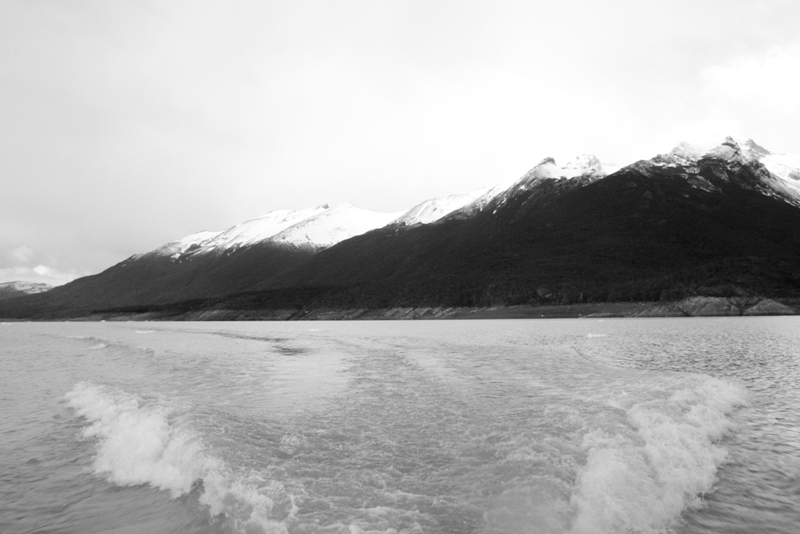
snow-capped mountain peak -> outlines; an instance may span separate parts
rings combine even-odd
[[[682,141],[667,154],[668,157],[676,162],[683,163],[687,163],[694,162],[698,160],[716,145],[714,144],[710,144]]]
[[[48,291],[54,287],[45,283],[21,281],[12,281],[8,282],[0,283],[0,299],[10,298],[20,296],[41,293]]]
[[[724,141],[724,142],[708,151],[705,156],[729,161],[736,160],[740,160],[743,162],[758,161],[763,157],[770,154],[770,152],[756,143],[752,139],[742,140],[729,136]]]
[[[553,157],[547,157],[529,171],[520,181],[529,181],[536,178],[553,178],[568,179],[586,175],[603,176],[608,173],[604,166],[597,157],[589,154],[582,154],[569,161],[563,166],[559,166]]]
[[[800,207],[800,154],[768,154],[762,157],[760,161],[769,172],[773,178],[773,187],[788,196],[792,199],[792,203]]]
[[[564,168],[569,169],[576,169],[584,172],[587,170],[602,171],[603,167],[600,161],[596,156],[589,154],[583,154],[578,156],[567,162]]]
[[[166,244],[147,254],[169,257],[173,261],[180,261],[196,255],[228,253],[239,248],[251,246],[260,243],[269,243],[318,249],[328,247],[341,241],[387,224],[398,217],[403,212],[385,213],[358,208],[349,203],[331,207],[325,204],[315,207],[296,210],[276,210],[239,224],[220,232],[200,232]],[[145,255],[135,255],[134,259]]]
[[[462,210],[479,211],[491,200],[501,193],[507,190],[511,182],[481,188],[469,193],[451,195],[444,197],[430,199],[416,205],[391,223],[395,225],[408,226],[419,224],[428,224],[441,219],[452,213]]]
[[[271,242],[318,248],[326,248],[346,239],[386,225],[400,216],[402,212],[385,213],[359,208],[351,204],[347,203],[332,207],[286,228],[279,233],[271,237]]]
[[[741,152],[751,159],[760,159],[771,154],[771,152],[751,139],[748,139],[743,141],[730,138],[730,140],[736,142]]]
[[[704,157],[709,157],[729,161],[738,160],[742,162],[758,161],[765,156],[770,155],[769,151],[751,139],[743,139],[727,136],[720,144],[718,140],[713,142],[707,140],[697,141],[682,141],[668,153],[656,157],[657,163],[676,164],[682,165],[695,163]]]
[[[206,231],[202,231],[166,244],[153,251],[153,253],[162,256],[168,256],[173,258],[177,258],[188,251],[199,247],[201,243],[208,241],[219,235],[222,232]]]
[[[482,190],[471,193],[463,194],[455,194],[444,197],[430,199],[416,205],[396,219],[391,223],[396,225],[408,226],[416,224],[428,224],[442,218],[452,212],[474,201],[480,194]]]
[[[762,190],[767,194],[776,195],[793,204],[800,206],[800,155],[782,154],[774,154],[751,139],[742,139],[731,136],[727,136],[722,143],[715,144],[703,142],[681,142],[668,153],[655,156],[647,163],[659,166],[682,167],[691,174],[698,174],[700,160],[707,158],[727,163],[750,164],[754,163],[761,164],[768,172],[768,176],[763,178],[766,188]]]
[[[540,180],[570,180],[585,176],[593,181],[618,171],[620,167],[601,162],[597,157],[583,153],[560,166],[553,157],[545,158],[519,179],[465,193],[430,199],[416,205],[407,211],[395,213],[382,213],[356,207],[351,204],[343,204],[332,207],[326,204],[297,210],[276,210],[246,221],[221,232],[200,232],[169,243],[147,254],[169,257],[173,261],[181,261],[196,255],[229,253],[239,248],[265,243],[315,249],[327,248],[349,238],[387,225],[406,226],[431,223],[453,214],[465,217],[480,211],[494,201],[502,203],[505,198],[530,189]],[[800,205],[800,155],[773,154],[751,139],[740,139],[728,136],[720,143],[682,141],[669,152],[632,165],[664,167],[681,167],[684,174],[695,175],[700,172],[701,161],[705,158],[738,164],[760,162],[770,173],[765,178],[765,192],[779,196],[796,205]]]
[[[329,205],[325,204],[311,208],[307,208],[296,210],[274,210],[263,215],[243,222],[223,231],[212,232],[208,231],[196,233],[166,244],[149,253],[159,256],[167,256],[176,261],[182,258],[198,254],[220,253],[251,245],[270,238],[291,226],[329,209]],[[142,256],[137,254],[134,258]]]
[[[273,237],[290,227],[324,212],[330,209],[327,203],[319,206],[295,210],[275,210],[253,219],[248,220],[220,233],[211,239],[200,244],[203,251],[208,252],[215,250],[228,250],[254,244]]]

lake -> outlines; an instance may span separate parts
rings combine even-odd
[[[544,534],[669,533],[797,533],[800,522],[800,317],[338,322],[118,323],[3,323],[0,330],[0,533],[540,533]]]

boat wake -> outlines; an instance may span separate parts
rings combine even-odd
[[[286,532],[284,523],[270,520],[272,501],[262,490],[270,483],[255,476],[238,476],[221,460],[208,451],[200,438],[191,429],[185,416],[186,408],[172,405],[162,399],[143,399],[119,389],[83,382],[78,384],[65,396],[69,406],[88,423],[83,432],[84,438],[96,440],[96,452],[93,465],[93,473],[118,486],[146,485],[169,492],[172,498],[194,494],[206,509],[211,523],[223,522],[237,532]]]

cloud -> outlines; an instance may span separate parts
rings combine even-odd
[[[43,265],[37,265],[33,267],[20,266],[5,268],[0,268],[0,282],[22,281],[33,282],[42,282],[53,286],[62,285],[82,276],[84,276],[89,273],[79,273],[75,271],[63,271]]]
[[[750,107],[771,113],[795,114],[800,112],[800,72],[800,42],[788,46],[774,47],[764,52],[736,57],[724,64],[708,67],[702,73],[702,92],[707,98],[718,101],[720,106],[738,106]]]
[[[33,250],[26,246],[22,245],[10,251],[9,254],[12,259],[19,263],[27,263],[31,261],[35,255]]]

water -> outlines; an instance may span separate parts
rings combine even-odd
[[[17,323],[0,325],[0,530],[5,533],[530,533],[611,534],[796,533],[800,518],[800,324],[797,318],[281,323]]]

